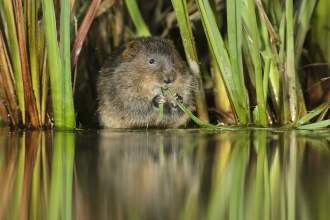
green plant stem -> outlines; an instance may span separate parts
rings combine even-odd
[[[129,13],[136,28],[139,36],[151,36],[151,34],[148,28],[143,19],[137,4],[136,0],[125,0],[125,3],[129,12]]]
[[[293,12],[293,4],[292,0],[286,0],[286,35],[286,64],[285,69],[286,85],[285,85],[287,92],[289,95],[288,97],[289,101],[290,117],[290,121],[294,122],[298,119],[299,115],[299,108],[297,100],[296,77],[295,63],[294,44],[294,35]]]
[[[60,19],[61,23],[60,30],[60,43],[61,65],[61,77],[63,81],[61,90],[62,94],[61,105],[64,110],[62,113],[62,117],[64,116],[63,121],[64,119],[64,127],[69,128],[75,128],[76,124],[75,123],[75,117],[73,99],[72,86],[71,77],[70,54],[70,2],[66,0],[62,0],[61,9],[61,15]]]
[[[196,1],[201,18],[210,49],[222,74],[222,78],[225,84],[227,93],[230,99],[230,100],[235,118],[238,124],[245,125],[250,122],[249,101],[247,93],[245,86],[242,87],[238,82],[242,81],[242,79],[238,79],[239,75],[233,74],[229,58],[225,44],[221,36],[215,21],[212,11],[211,7],[207,1],[198,0]]]
[[[280,74],[279,81],[280,85],[279,86],[279,91],[281,91],[281,94],[279,102],[280,111],[279,120],[281,125],[283,125],[289,122],[290,120],[290,112],[288,100],[286,97],[289,95],[287,90],[285,88],[286,77],[285,76],[285,57],[286,59],[285,43],[284,43],[286,38],[285,33],[285,27],[286,21],[285,10],[283,13],[281,23],[280,21],[279,35],[282,42],[279,47],[279,76]]]
[[[164,104],[162,103],[160,103],[158,108],[159,110],[161,120],[162,118],[163,120],[164,112]],[[159,90],[159,95],[162,95],[163,94],[162,89],[161,87]]]
[[[46,44],[48,55],[48,65],[50,77],[51,90],[52,96],[53,107],[54,117],[55,126],[64,127],[64,124],[62,116],[61,95],[61,89],[62,85],[61,78],[61,67],[60,58],[57,39],[56,24],[54,8],[53,2],[46,0],[42,0],[44,18],[45,32]]]
[[[77,60],[82,48],[82,46],[87,34],[92,23],[97,10],[100,4],[101,0],[93,0],[89,7],[82,23],[75,38],[71,51],[71,67],[73,71],[73,68],[76,64]],[[87,0],[85,3],[89,3]],[[87,7],[87,4],[83,4],[86,5]]]
[[[176,102],[181,109],[195,122],[199,125],[206,128],[210,129],[214,129],[221,130],[222,128],[222,127],[210,124],[210,123],[205,122],[201,120],[195,116],[181,103],[177,101],[176,100],[173,91],[169,88],[168,87],[168,91],[171,96]]]
[[[38,67],[39,67],[37,53],[38,53],[37,42],[37,27],[38,23],[37,18],[37,4],[35,0],[32,0],[27,2],[26,8],[27,12],[27,26],[30,28],[27,28],[28,38],[27,36],[29,51],[28,49],[29,55],[29,60],[32,85],[32,89],[33,89],[36,102],[37,114],[40,122],[41,118],[40,98],[40,77]]]
[[[223,81],[218,67],[214,58],[211,55],[210,60],[210,65],[213,82],[213,90],[215,106],[216,109],[221,111],[228,112],[226,113],[232,112],[229,99],[227,93],[224,82]]]
[[[250,24],[251,32],[250,32],[253,43],[253,47],[252,52],[254,66],[255,76],[256,95],[257,97],[258,119],[255,123],[262,126],[267,126],[266,108],[263,85],[262,74],[261,61],[259,51],[259,32],[256,19],[255,9],[255,5],[253,0],[247,0],[248,4],[248,8],[250,19]]]
[[[187,8],[186,0],[172,0],[173,7],[178,21],[181,36],[186,56],[190,69],[194,75],[196,79],[195,99],[197,110],[197,114],[200,119],[205,122],[209,122],[209,118],[207,108],[203,86],[202,75],[200,70],[198,58],[195,46],[194,39],[191,28],[190,23],[189,16]]]
[[[8,35],[7,37],[9,41],[9,48],[10,48],[9,52],[10,54],[14,72],[16,84],[16,90],[18,101],[19,108],[21,112],[22,122],[24,125],[25,123],[25,108],[24,93],[23,84],[22,71],[20,63],[19,48],[18,44],[17,37],[16,27],[14,21],[14,14],[12,6],[12,1],[10,0],[4,0],[3,5],[3,9],[5,16],[6,21],[8,30]]]
[[[269,58],[265,58],[264,72],[263,85],[263,94],[265,104],[267,100],[268,87],[269,79],[271,64],[271,59]]]
[[[296,20],[296,29],[294,42],[295,44],[295,66],[298,66],[303,46],[308,29],[309,31],[310,25],[310,21],[317,1],[315,0],[302,0],[300,4],[300,8],[299,13]]]
[[[311,26],[312,27],[310,40],[312,45],[310,49],[310,53],[313,58],[317,61],[315,62],[324,62],[324,59],[328,64],[329,67],[330,59],[330,46],[329,41],[330,35],[328,25],[329,25],[330,15],[329,11],[330,5],[330,1],[326,0],[318,0],[317,3],[314,13]],[[318,55],[319,57],[320,49],[322,53],[322,59],[317,59]]]
[[[233,81],[237,90],[237,94],[243,94],[245,89],[243,72],[242,55],[242,33],[241,4],[240,0],[233,0],[227,2],[227,19],[228,25],[227,23],[228,29],[228,49],[231,67]],[[240,104],[246,101],[244,96],[238,95],[236,98]],[[244,114],[243,112],[238,114]]]
[[[0,84],[2,87],[1,91],[4,98],[4,100],[7,104],[7,110],[5,114],[10,116],[10,121],[6,120],[13,126],[18,127],[20,122],[19,115],[18,117],[19,112],[17,108],[18,107],[17,98],[15,91],[15,86],[14,84],[15,80],[14,80],[12,67],[10,64],[10,60],[8,54],[5,44],[2,32],[0,30],[0,62],[2,66],[1,68],[3,72],[2,76],[1,77],[1,82]]]
[[[73,111],[73,102],[72,98],[70,100],[70,96],[72,97],[72,93],[70,89],[64,89],[68,87],[66,86],[71,86],[71,84],[67,79],[71,76],[70,72],[66,71],[69,64],[65,63],[68,61],[62,61],[66,66],[62,68],[60,56],[57,39],[56,24],[54,8],[53,1],[43,0],[42,1],[45,29],[46,45],[48,53],[48,63],[50,78],[52,97],[54,116],[55,127],[62,128],[75,128],[74,116]],[[61,25],[61,32],[67,31],[66,37],[68,36],[69,32],[66,22],[70,22],[67,19],[68,16],[67,9],[62,9],[64,10],[61,14],[61,21],[63,22]],[[64,38],[61,44],[67,45]],[[68,58],[64,55],[63,59],[67,59]],[[66,4],[61,7],[66,8]],[[64,49],[60,50],[64,53]],[[71,93],[70,95],[65,93]],[[65,46],[62,45],[61,48]],[[69,85],[62,85],[67,84]]]
[[[17,28],[20,58],[22,75],[24,92],[24,97],[26,112],[22,112],[22,114],[27,114],[29,119],[24,126],[31,127],[39,127],[40,125],[36,103],[35,97],[33,93],[31,80],[31,76],[29,67],[27,47],[26,38],[26,34],[24,28],[23,8],[21,0],[15,0],[15,16]]]
[[[216,109],[227,113],[232,113],[232,109],[231,108],[230,103],[227,92],[226,91],[225,85],[221,76],[221,74],[215,59],[212,55],[211,50],[212,49],[208,48],[210,55],[211,53],[210,60],[210,69],[213,82],[213,90],[215,106]],[[220,29],[222,25],[222,22],[223,24],[221,17],[222,19],[221,13],[219,16],[216,10],[216,2],[212,0],[211,2],[210,0],[210,5],[213,10],[212,11],[216,20],[217,25]]]

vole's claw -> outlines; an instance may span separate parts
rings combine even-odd
[[[153,104],[158,108],[159,104],[165,103],[166,101],[164,96],[160,95],[156,95],[152,100]]]
[[[181,96],[177,93],[174,94],[174,99],[176,99],[171,101],[171,105],[174,107],[178,107],[177,103],[175,102],[177,101],[181,103],[183,103],[183,97]]]
[[[183,97],[178,94],[179,93],[175,93],[174,96],[175,100],[181,103],[183,103]]]

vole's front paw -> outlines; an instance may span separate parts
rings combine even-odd
[[[171,103],[172,107],[177,107],[178,106],[176,102],[177,101],[181,103],[183,103],[183,97],[181,96],[177,93],[175,93],[174,95],[174,99],[176,100],[172,100]]]
[[[156,95],[152,100],[152,102],[154,105],[154,106],[158,108],[160,106],[158,105],[166,102],[166,101],[164,96],[160,95]]]

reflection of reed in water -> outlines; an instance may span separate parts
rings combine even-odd
[[[94,132],[85,132],[73,133],[67,132],[11,131],[0,127],[0,219],[141,219],[302,219],[329,219],[330,213],[328,202],[330,198],[330,157],[328,132],[315,134],[310,132],[304,133],[295,131],[279,133],[262,131],[246,131],[211,133],[200,131],[150,131],[118,132],[101,131],[100,135]]]
[[[72,180],[74,151],[74,135],[70,132],[62,132],[31,130],[32,131],[12,130],[0,127],[0,219],[57,219],[67,217],[72,218]]]
[[[314,174],[315,178],[307,184],[302,180],[316,171],[306,170],[305,167],[312,165],[317,158],[311,156],[305,153],[313,149],[322,158],[329,158],[329,146],[322,150],[320,146],[330,145],[328,141],[302,136],[299,132],[271,133],[264,131],[251,131],[225,132],[216,134],[196,133],[177,134],[169,132],[126,132],[110,133],[104,131],[99,145],[95,170],[98,170],[93,180],[94,188],[89,190],[89,200],[95,204],[88,214],[98,219],[238,219],[312,219],[320,214],[313,212],[317,198],[330,199],[329,189],[324,186],[330,183],[329,175],[325,178]],[[311,194],[307,186],[317,183],[320,178],[325,182],[322,188],[317,189]],[[329,210],[325,210],[320,219],[327,219],[330,215]]]

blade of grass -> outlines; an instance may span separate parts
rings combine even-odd
[[[12,64],[15,77],[16,84],[16,93],[17,95],[19,108],[21,116],[22,122],[19,122],[19,124],[25,124],[25,111],[24,92],[23,85],[22,72],[20,63],[19,48],[17,38],[18,40],[16,29],[14,18],[14,13],[13,9],[12,2],[11,0],[4,0],[3,3],[4,20],[6,21],[8,31],[7,40],[8,38],[8,43],[10,50],[9,49]]]
[[[300,2],[299,12],[296,20],[294,40],[295,44],[294,46],[295,50],[295,65],[298,66],[301,54],[301,53],[307,32],[309,30],[310,26],[310,21],[317,1],[315,0],[304,0]]]
[[[41,78],[42,74],[41,74],[43,69],[45,58],[46,47],[45,44],[45,40],[44,25],[43,20],[40,20],[37,25],[37,43],[38,41],[37,47],[38,51],[37,52],[38,65],[39,75],[40,77],[38,78]]]
[[[214,57],[213,58],[211,50],[209,47],[209,53],[211,54],[210,59],[210,70],[213,82],[213,90],[215,106],[216,109],[227,113],[232,114],[232,110],[230,104],[230,103],[227,92],[226,91],[225,85],[221,76],[221,74]],[[217,25],[220,29],[221,28],[223,23],[222,14],[218,14],[216,8],[216,2],[214,1],[210,1],[211,8],[213,9],[212,11],[216,20]]]
[[[315,117],[320,114],[326,109],[330,106],[330,101],[326,101],[328,102],[322,103],[322,104],[311,111],[306,115],[300,119],[296,122],[285,125],[280,128],[282,129],[299,128],[306,125],[303,125]],[[315,123],[309,124],[312,126],[307,126],[307,128],[309,127],[313,127],[313,124],[319,123],[317,122]],[[321,125],[321,126],[326,125],[321,123],[321,124],[315,126],[315,128],[316,128]]]
[[[263,70],[264,68],[263,79],[263,84],[265,103],[267,102],[268,90],[269,84],[270,82],[270,88],[275,88],[273,93],[269,94],[274,95],[273,100],[277,106],[278,94],[278,70],[277,66],[278,58],[278,54],[275,45],[279,40],[278,35],[275,31],[275,29],[269,19],[267,14],[261,1],[256,1],[256,5],[258,9],[258,13],[256,13],[257,17],[257,23],[259,24],[260,42],[260,52],[262,56],[264,65]],[[267,4],[271,3],[265,0],[265,7],[267,7]]]
[[[19,126],[19,115],[17,99],[15,91],[15,81],[14,81],[12,66],[11,66],[7,51],[1,30],[0,31],[0,66],[1,64],[0,73],[0,77],[2,93],[4,99],[4,103],[6,103],[6,109],[7,115],[9,114],[8,122],[13,126],[15,127]]]
[[[330,101],[328,101],[324,103],[314,109],[308,113],[308,114],[297,121],[297,125],[299,126],[304,124],[321,113],[321,112],[329,106],[330,106]]]
[[[210,63],[211,73],[213,81],[213,85],[215,106],[217,110],[223,111],[228,113],[232,111],[227,93],[224,82],[223,81],[221,77],[221,74],[214,58],[211,59]]]
[[[268,1],[272,4],[268,4],[270,5],[271,12],[274,16],[274,21],[272,22],[278,25],[277,28],[280,24],[282,19],[282,7],[281,2],[284,2],[280,0],[270,0]]]
[[[35,97],[33,93],[31,81],[30,76],[30,72],[27,51],[27,47],[25,34],[24,27],[25,21],[24,23],[23,12],[22,1],[18,0],[15,0],[15,8],[16,22],[18,35],[19,50],[21,65],[22,77],[23,81],[24,95],[25,104],[27,112],[26,112],[29,117],[29,121],[26,122],[25,126],[39,127],[40,125],[38,114],[38,110],[37,110]],[[23,111],[22,114],[26,114]]]
[[[320,49],[322,51],[322,55],[328,64],[329,67],[330,59],[330,47],[329,40],[330,36],[329,25],[330,15],[329,11],[330,5],[330,1],[328,0],[318,0],[317,3],[314,13],[311,26],[312,27],[311,31],[311,35],[310,39],[312,46],[310,49],[310,52],[311,56],[317,58]],[[323,58],[322,61],[318,61],[323,63]]]
[[[260,48],[263,60],[264,60],[264,75],[263,73],[264,81],[264,97],[266,103],[268,92],[268,86],[271,93],[269,93],[275,109],[275,115],[279,118],[281,110],[280,111],[281,105],[280,106],[281,95],[279,73],[279,58],[277,45],[275,43],[279,41],[278,33],[279,29],[279,22],[276,18],[275,11],[279,7],[278,0],[272,1],[255,1],[258,8],[258,12],[257,14],[260,33]],[[272,22],[269,21],[272,20]]]
[[[148,28],[143,19],[138,6],[136,0],[125,0],[125,3],[129,12],[129,13],[136,28],[138,33],[138,36],[151,36],[151,34]]]
[[[297,98],[296,79],[297,81],[296,74],[295,65],[294,42],[294,35],[293,12],[293,4],[292,0],[286,0],[286,6],[285,10],[286,16],[286,51],[285,80],[286,78],[285,85],[285,89],[287,92],[288,96],[284,97],[288,99],[289,104],[290,114],[289,118],[291,122],[296,122],[299,116],[299,110]]]
[[[206,36],[213,55],[220,70],[225,84],[227,92],[229,96],[235,118],[238,124],[246,125],[250,122],[250,117],[247,92],[244,85],[243,86],[238,83],[242,81],[237,74],[236,76],[232,71],[228,53],[227,52],[224,42],[220,34],[213,15],[212,11],[208,2],[207,1],[197,0],[196,2],[198,7]],[[239,99],[237,97],[243,97]]]
[[[269,79],[271,64],[272,62],[270,58],[265,58],[264,70],[263,87],[263,91],[265,102],[266,104],[267,100],[268,88]]]
[[[45,33],[46,41],[46,45],[48,53],[48,63],[50,78],[53,108],[54,115],[55,127],[62,128],[74,128],[75,124],[72,119],[66,121],[67,117],[65,112],[68,111],[68,115],[72,115],[73,108],[71,108],[71,101],[67,102],[61,100],[69,94],[64,93],[69,92],[62,87],[64,83],[70,84],[65,86],[71,86],[71,83],[67,83],[66,79],[71,76],[62,76],[62,69],[60,54],[58,46],[54,6],[52,1],[42,0],[43,13],[44,17]],[[68,28],[64,28],[65,30]],[[68,67],[63,67],[64,68]]]
[[[33,0],[29,0],[26,2],[27,14],[27,27],[28,25],[27,32],[28,47],[29,57],[29,62],[31,77],[32,85],[32,89],[33,89],[36,102],[36,106],[38,115],[39,122],[41,120],[40,105],[40,80],[38,67],[39,67],[38,61],[37,34],[37,27],[38,23],[37,18],[37,1]]]
[[[266,108],[263,85],[262,73],[261,62],[259,51],[259,32],[257,24],[256,16],[255,11],[255,5],[253,0],[247,0],[248,12],[250,18],[249,21],[251,22],[249,25],[251,29],[251,32],[250,32],[253,45],[251,46],[253,47],[252,52],[254,67],[255,77],[255,81],[257,100],[257,105],[258,119],[255,123],[262,126],[267,126]]]
[[[197,109],[197,115],[202,121],[209,122],[209,118],[206,104],[204,91],[203,89],[202,76],[200,68],[194,40],[194,37],[192,33],[186,1],[184,0],[172,0],[172,4],[176,15],[179,26],[181,36],[186,56],[190,69],[196,78],[195,82],[196,82],[195,96],[195,100]],[[209,13],[213,13],[212,11]]]
[[[47,63],[47,52],[45,52],[45,59],[43,63],[42,76],[42,81],[41,79],[42,85],[42,89],[41,106],[41,123],[42,125],[46,125],[47,104],[48,96],[49,78],[50,80],[49,73]]]
[[[244,82],[242,56],[242,28],[241,7],[242,1],[234,0],[227,2],[227,15],[228,37],[228,50],[233,81],[236,87],[238,87],[237,94],[244,94],[245,87]],[[240,103],[244,106],[248,106],[246,97],[241,95],[237,95],[239,96],[235,97],[238,101]]]
[[[70,56],[70,2],[66,0],[62,0],[61,9],[61,15],[60,20],[61,24],[60,29],[60,47],[61,63],[61,67],[62,89],[61,87],[62,95],[62,100],[61,98],[62,103],[61,105],[64,109],[64,118],[63,118],[66,128],[76,128],[75,117],[73,100],[72,85],[71,79]]]
[[[330,119],[326,120],[325,120],[317,122],[311,124],[298,126],[297,129],[306,130],[313,130],[325,128],[329,126],[330,126]]]
[[[10,124],[8,123],[9,121],[8,114],[4,103],[5,103],[2,95],[2,91],[0,89],[0,103],[1,101],[0,106],[0,126],[6,125]],[[0,87],[2,86],[1,83],[1,78],[0,81]]]
[[[52,1],[42,0],[42,5],[43,9],[45,30],[46,45],[48,53],[48,59],[47,59],[49,70],[53,107],[55,126],[64,127],[64,124],[62,116],[63,115],[62,111],[61,100],[61,93],[62,95],[61,88],[62,84],[61,80],[61,67],[59,51],[57,39],[56,24],[54,6]]]
[[[75,66],[79,55],[81,51],[82,46],[87,34],[90,27],[95,16],[97,10],[100,4],[101,0],[93,0],[90,6],[82,23],[75,38],[72,49],[71,50],[71,54],[70,58],[71,62],[71,70],[73,70],[74,66]]]
[[[288,99],[286,97],[289,95],[287,90],[285,88],[286,77],[285,76],[285,61],[286,57],[285,44],[286,37],[285,34],[286,24],[286,20],[285,11],[283,11],[282,19],[280,23],[279,34],[281,40],[281,44],[279,46],[279,79],[280,83],[279,87],[279,91],[281,91],[281,94],[279,102],[280,111],[279,120],[281,125],[288,123],[290,120],[290,111]]]
[[[230,128],[226,127],[226,128],[218,126],[205,122],[201,120],[195,116],[181,103],[176,100],[173,92],[169,87],[168,89],[169,93],[173,99],[174,100],[175,100],[178,105],[182,110],[183,111],[195,122],[199,125],[206,128],[211,129],[218,129],[216,130],[229,129],[230,131]]]
[[[39,69],[40,73],[39,73],[41,80],[41,109],[40,107],[41,115],[41,125],[46,125],[47,104],[49,88],[49,73],[47,63],[47,50],[45,46],[45,39],[44,26],[41,22],[38,28],[38,38],[39,52],[38,52],[40,64]]]
[[[260,0],[256,0],[255,3],[258,9],[259,14],[262,21],[265,26],[266,27],[270,37],[270,41],[271,43],[275,43],[279,41],[278,37],[270,21],[261,1]],[[265,3],[268,3],[266,0]]]

